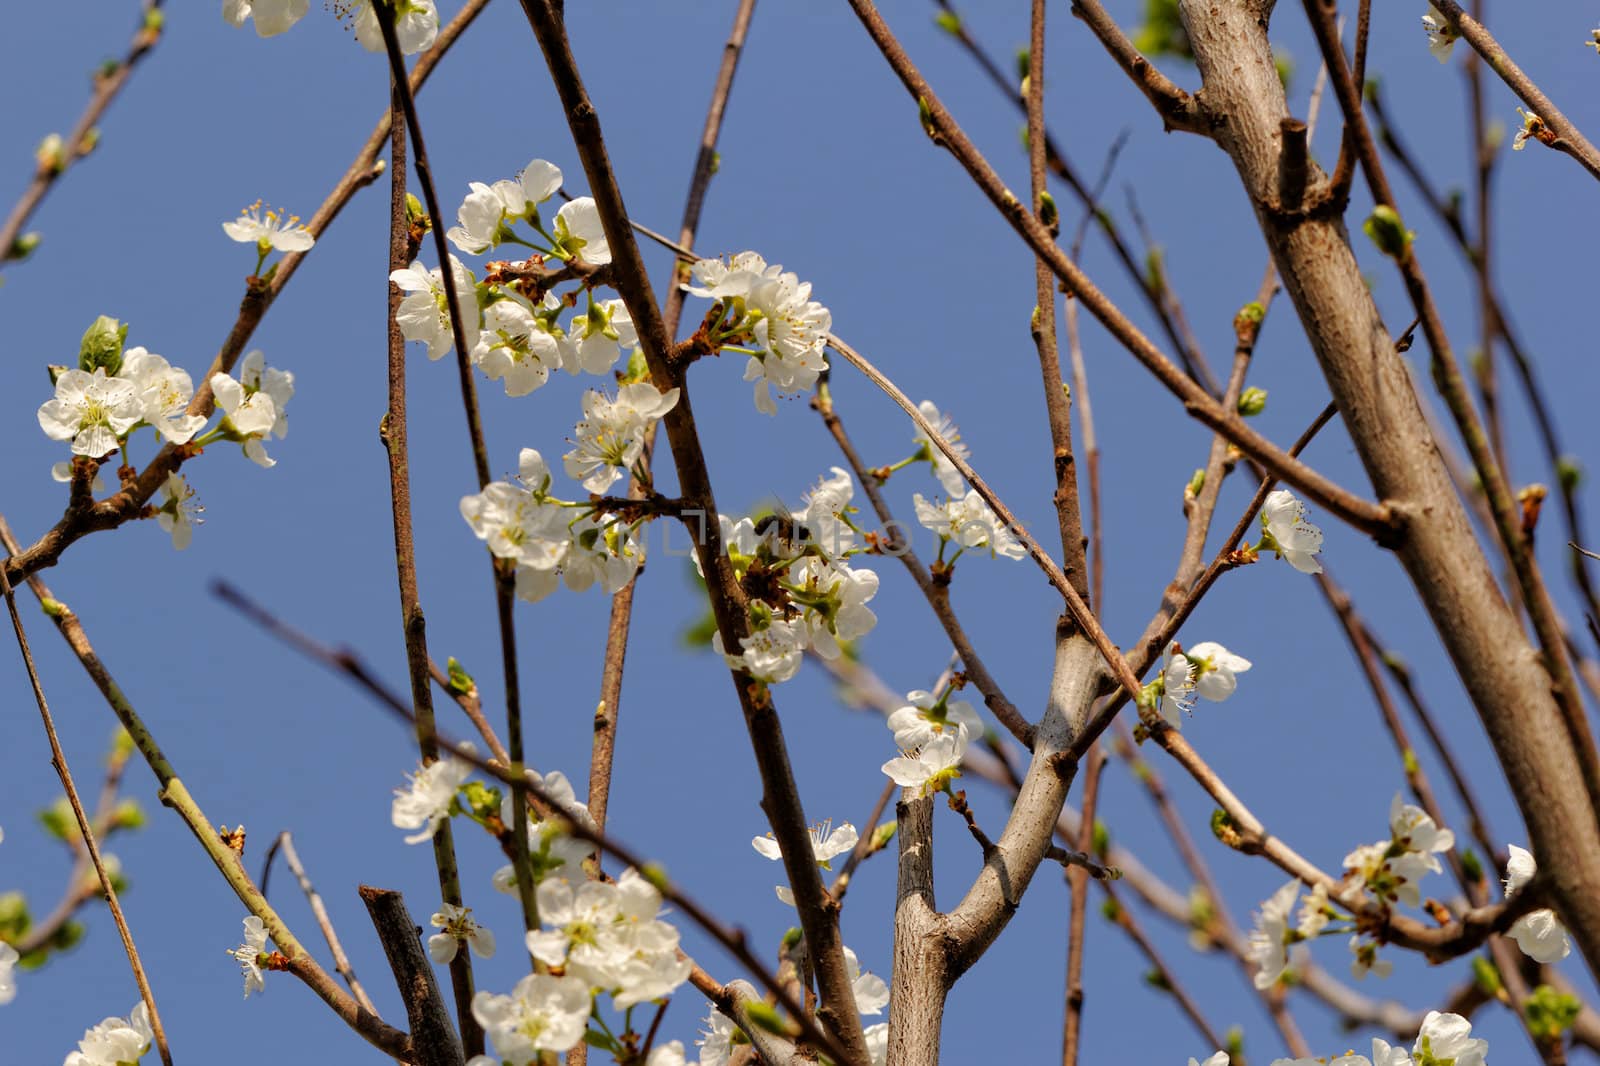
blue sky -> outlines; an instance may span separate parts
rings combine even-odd
[[[381,445],[387,197],[381,185],[358,196],[311,255],[251,342],[297,378],[289,433],[270,472],[219,446],[187,468],[207,520],[182,554],[150,522],[78,542],[48,574],[213,821],[248,826],[251,868],[278,829],[291,829],[359,972],[387,1018],[404,1018],[354,888],[361,882],[402,889],[420,921],[436,904],[431,856],[388,824],[390,793],[416,761],[407,735],[340,680],[269,641],[206,591],[221,576],[325,640],[351,645],[398,686],[404,679]],[[1031,528],[1052,535],[1050,450],[1031,343],[1032,261],[948,155],[929,144],[905,95],[845,5],[767,1],[757,9],[697,247],[709,255],[752,248],[812,281],[840,333],[903,386],[953,412],[981,472]],[[25,543],[59,517],[66,493],[47,474],[67,450],[40,434],[32,411],[49,396],[45,364],[70,362],[83,327],[102,312],[132,323],[129,338],[200,374],[230,328],[252,257],[218,227],[258,197],[309,216],[386,105],[385,69],[319,8],[282,39],[233,30],[205,3],[169,11],[167,34],[105,118],[100,148],[61,182],[31,223],[45,238],[33,260],[4,270],[0,507]],[[1339,631],[1310,581],[1272,561],[1227,576],[1179,637],[1218,641],[1255,662],[1232,702],[1201,707],[1185,734],[1283,838],[1330,870],[1353,845],[1379,838],[1401,774]],[[680,639],[702,608],[685,561],[657,555],[641,582],[624,690],[611,828],[771,952],[792,917],[771,892],[778,871],[748,847],[765,826],[748,742],[722,666]],[[1169,134],[1062,3],[1052,6],[1046,77],[1051,128],[1081,171],[1092,175],[1118,132],[1130,133],[1106,201],[1137,248],[1123,189],[1131,186],[1211,362],[1225,363],[1234,313],[1256,293],[1266,252],[1226,156],[1196,138]],[[177,819],[156,806],[151,775],[131,765],[126,788],[150,809],[148,829],[112,842],[132,885],[123,899],[180,1062],[385,1062],[286,976],[243,1004],[232,959],[244,911]],[[572,37],[633,216],[661,230],[675,229],[732,3],[649,4],[569,5]],[[1506,300],[1549,388],[1568,451],[1595,455],[1591,250],[1600,234],[1589,180],[1574,163],[1535,145],[1498,166],[1495,247]],[[1182,540],[1181,487],[1204,458],[1208,436],[1094,324],[1085,322],[1086,354],[1104,458],[1107,630],[1128,643],[1157,605]],[[517,5],[499,0],[438,71],[418,105],[447,213],[473,180],[494,181],[543,156],[583,181],[540,56]],[[412,351],[412,458],[421,595],[435,657],[458,656],[500,707],[492,595],[485,555],[456,512],[474,483],[452,368]],[[1003,938],[954,990],[945,1022],[946,1062],[1007,1050],[1017,1062],[1051,1061],[1059,1042],[1068,892],[1046,869]],[[38,139],[76,118],[95,62],[123,48],[136,5],[28,5],[9,14],[14,57],[0,72],[0,204],[21,193]],[[699,365],[690,379],[722,511],[778,496],[792,504],[840,458],[803,400],[759,415],[734,359]],[[584,780],[608,607],[602,596],[565,593],[517,612],[531,763]],[[1382,637],[1411,663],[1507,842],[1524,837],[1484,738],[1397,565],[1362,537],[1315,513],[1328,533],[1324,557]],[[18,1000],[0,1011],[0,1066],[55,1062],[102,1016],[126,1013],[137,995],[107,914],[90,907],[86,942],[21,980]],[[809,670],[776,692],[808,816],[862,822],[881,788],[893,741],[873,716],[841,707],[827,679]],[[1013,703],[1036,718],[1047,686],[1057,599],[1031,563],[968,558],[957,569],[953,601]],[[1464,182],[1471,150],[1459,58],[1442,67],[1427,55],[1417,5],[1377,5],[1370,62],[1408,139],[1437,181]],[[1141,975],[1146,966],[1117,930],[1090,919],[1085,1061],[1179,1062],[1211,1052]],[[0,890],[20,889],[40,914],[58,898],[67,862],[31,819],[59,793],[16,654],[0,655],[8,709]],[[914,0],[884,11],[948,106],[1014,189],[1027,188],[1018,115]],[[941,631],[899,565],[885,558],[865,659],[896,690],[928,687],[949,657]],[[1600,121],[1583,17],[1505,18],[1492,4],[1488,21],[1580,128]],[[1269,316],[1249,380],[1272,395],[1259,429],[1291,441],[1325,402],[1327,393],[1286,300]],[[492,470],[512,473],[521,446],[560,455],[585,383],[564,377],[527,398],[480,385]],[[25,612],[67,753],[87,789],[113,723],[109,712],[38,612]],[[1182,934],[1150,916],[1145,924],[1215,1026],[1243,1025],[1253,1062],[1283,1053],[1275,1032],[1233,964],[1188,953]],[[1208,838],[1210,802],[1151,751],[1242,923],[1283,877]],[[1472,288],[1459,258],[1401,181],[1402,206],[1462,357],[1478,335]],[[461,827],[468,899],[506,947],[478,970],[480,987],[505,991],[519,976],[515,902],[487,889],[496,849]],[[910,424],[864,381],[844,368],[835,377],[836,404],[869,464],[910,454]],[[1185,888],[1185,873],[1134,781],[1114,765],[1103,788],[1105,821],[1156,873]],[[853,884],[843,927],[866,967],[888,976],[893,860],[875,859]],[[936,813],[939,900],[957,900],[980,861],[957,818]],[[1363,989],[1427,1009],[1460,977],[1395,954],[1396,976]],[[1299,6],[1281,4],[1274,35],[1297,63],[1290,97],[1302,115],[1316,65]],[[1084,268],[1153,336],[1155,326],[1100,240],[1090,238]],[[1026,38],[1025,4],[971,19],[974,34],[1004,62]],[[1392,270],[1359,235],[1357,249],[1394,333],[1412,317]],[[1549,480],[1519,398],[1507,415],[1514,482]],[[1317,469],[1364,489],[1354,450],[1336,423],[1307,452]],[[1365,1047],[1314,1003],[1293,999],[1318,1054]],[[1526,1043],[1503,1011],[1483,1019],[1500,1063],[1527,1057]],[[272,896],[303,942],[318,942],[305,903],[280,876]],[[692,1041],[704,1006],[690,989],[667,1012],[664,1035]],[[1556,525],[1546,527],[1540,552],[1563,607],[1573,613]],[[886,486],[898,514],[936,483],[913,468]],[[684,946],[719,978],[738,976],[731,961],[689,927]],[[1328,166],[1338,142],[1330,100],[1313,151]],[[1516,128],[1515,98],[1490,81],[1488,111]],[[997,833],[1005,808],[974,782],[979,819]],[[1314,957],[1342,976],[1345,946],[1329,939]],[[1226,525],[1249,496],[1231,482],[1218,515]],[[670,264],[650,251],[659,293]],[[1428,758],[1449,815],[1459,810]],[[1132,25],[1137,4],[1110,9]],[[1351,219],[1369,209],[1358,185]]]

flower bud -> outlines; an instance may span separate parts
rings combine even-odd
[[[13,242],[10,248],[5,251],[4,259],[15,261],[20,261],[29,257],[37,248],[42,241],[42,235],[37,232],[31,232],[18,236]]]
[[[959,35],[962,31],[962,24],[960,16],[954,11],[947,9],[942,9],[936,14],[934,19],[936,26],[945,32],[954,35]]]
[[[108,376],[113,376],[121,370],[122,354],[128,326],[109,316],[100,315],[83,334],[80,344],[79,369],[92,373],[97,368],[104,368]]]
[[[1264,411],[1267,401],[1268,394],[1267,390],[1256,387],[1248,387],[1241,393],[1237,407],[1238,413],[1243,417],[1252,417],[1260,414]]]
[[[450,691],[465,695],[472,693],[476,690],[475,680],[454,656],[447,658],[447,671]]]
[[[1397,211],[1386,205],[1378,205],[1363,225],[1363,230],[1383,253],[1397,259],[1402,258],[1408,253],[1410,245],[1414,239],[1415,233],[1406,229]]]
[[[1052,195],[1047,191],[1041,191],[1039,197],[1040,202],[1039,213],[1040,220],[1054,236],[1059,233],[1060,220],[1059,209]]]
[[[789,1037],[791,1033],[788,1025],[775,1008],[759,1000],[748,1000],[740,1005],[746,1020],[756,1027],[782,1037]]]

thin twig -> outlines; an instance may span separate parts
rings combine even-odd
[[[73,812],[86,853],[93,866],[121,939],[142,1000],[147,1009],[155,1044],[165,1066],[172,1066],[172,1057],[150,984],[134,941],[110,874],[106,870],[90,820],[83,807],[72,775],[60,744],[16,602],[14,589],[0,567],[0,589],[4,595],[18,645],[52,754],[51,760]]]
[[[304,894],[333,957],[336,970],[345,981],[358,1003],[369,1012],[376,1014],[376,1009],[359,980],[345,952],[322,899],[309,878],[294,846],[290,831],[284,830],[279,833],[265,854],[260,882],[263,897],[267,894],[269,877],[274,857],[281,852],[285,863]]]

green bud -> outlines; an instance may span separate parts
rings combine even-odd
[[[925,97],[918,97],[918,109],[919,121],[925,134],[936,144],[943,144],[943,139],[934,122],[930,106]]]
[[[1564,454],[1558,458],[1556,465],[1558,480],[1564,491],[1570,492],[1575,491],[1582,482],[1583,474],[1582,468],[1577,458],[1569,454]]]
[[[83,335],[80,344],[79,369],[92,373],[97,368],[104,368],[108,376],[113,376],[121,370],[122,356],[128,325],[106,315],[99,315]]]
[[[781,1037],[788,1037],[791,1031],[783,1018],[775,1008],[759,1000],[747,1000],[740,1007],[747,1021],[756,1027]]]
[[[1053,234],[1059,231],[1060,220],[1059,209],[1052,195],[1047,191],[1041,191],[1039,198],[1040,202],[1039,216],[1041,221]]]
[[[58,133],[51,133],[41,140],[35,151],[36,164],[40,170],[53,175],[61,173],[66,164],[63,139]]]
[[[110,758],[118,760],[125,759],[131,755],[135,747],[133,739],[127,730],[119,726],[113,733],[110,744]],[[60,605],[50,600],[52,605],[58,608]]]
[[[52,618],[58,618],[63,616],[67,609],[65,605],[59,601],[45,596],[40,602],[40,606],[43,613]]]
[[[1091,849],[1096,856],[1104,858],[1108,855],[1111,842],[1108,826],[1101,820],[1096,817],[1091,834]]]
[[[1116,922],[1120,921],[1121,911],[1120,905],[1114,898],[1108,897],[1103,902],[1101,908],[1102,916],[1109,921]]]
[[[423,204],[416,195],[408,192],[405,197],[406,221],[413,223],[426,220],[426,214]]]
[[[124,830],[136,830],[141,828],[147,823],[146,815],[138,801],[132,798],[126,798],[119,803],[112,812],[110,824],[112,828]]]
[[[64,923],[50,940],[49,946],[54,950],[59,951],[69,950],[81,941],[85,933],[85,927],[81,922],[74,920]]]
[[[1163,972],[1157,969],[1151,969],[1143,975],[1144,982],[1152,988],[1162,991],[1171,991],[1171,986]]]
[[[681,638],[684,645],[691,648],[703,648],[711,646],[712,639],[719,630],[713,613],[708,608],[698,621],[691,624],[684,629]],[[689,573],[694,576],[692,568]]]
[[[959,35],[962,30],[962,23],[959,15],[954,11],[947,9],[942,9],[934,16],[935,25],[940,29],[952,35]]]
[[[1236,317],[1258,326],[1264,320],[1265,308],[1261,303],[1252,301],[1241,308]]]
[[[798,927],[791,927],[786,931],[781,940],[780,946],[782,951],[786,953],[793,950],[799,944],[803,937],[803,930]]]
[[[152,7],[147,9],[145,13],[143,27],[148,33],[160,33],[164,28],[166,14],[159,8]]]
[[[1406,255],[1415,236],[1414,232],[1406,229],[1397,211],[1386,205],[1378,205],[1363,224],[1363,230],[1384,255],[1399,259]]]
[[[1199,494],[1203,489],[1205,482],[1205,470],[1198,467],[1185,486],[1184,494],[1186,500],[1197,498]]]
[[[50,806],[38,811],[36,818],[48,834],[61,841],[68,842],[77,840],[80,836],[74,814],[69,803],[65,797],[60,797]]]
[[[25,898],[21,892],[13,891],[0,894],[0,937],[8,941],[17,940],[31,928],[32,920]]]
[[[1498,996],[1502,990],[1502,982],[1497,968],[1491,960],[1484,956],[1478,955],[1472,958],[1473,980],[1478,989],[1487,996],[1494,998]]]
[[[1234,849],[1240,849],[1244,842],[1235,822],[1224,810],[1218,808],[1213,811],[1210,820],[1210,827],[1215,837],[1222,843]]]
[[[1239,1026],[1231,1026],[1225,1035],[1225,1045],[1231,1059],[1235,1061],[1243,1060],[1244,1055],[1244,1032]]]
[[[1381,90],[1381,86],[1380,79],[1376,77],[1370,77],[1365,80],[1362,89],[1364,101],[1370,104],[1375,102]]]
[[[472,779],[460,788],[459,800],[473,817],[481,822],[491,816],[499,817],[502,800],[502,794],[500,789]]]
[[[476,688],[475,680],[454,656],[447,658],[447,671],[450,690],[463,695],[472,693]]]
[[[1163,253],[1160,246],[1152,246],[1146,254],[1145,267],[1145,283],[1148,289],[1154,293],[1163,291],[1165,287]]]
[[[98,127],[92,127],[85,132],[78,146],[78,153],[80,157],[93,151],[98,145],[101,135]]]
[[[664,866],[658,863],[648,862],[639,870],[640,876],[664,895],[672,891],[671,883]]]
[[[1417,758],[1414,751],[1408,747],[1402,754],[1404,772],[1409,776],[1417,773],[1419,765]]]
[[[1029,49],[1023,48],[1017,51],[1015,59],[1018,81],[1026,82],[1031,72],[1031,57]]]
[[[1465,873],[1469,881],[1480,884],[1485,878],[1485,873],[1481,861],[1474,850],[1465,849],[1460,852],[1460,856]]]
[[[710,163],[710,174],[715,175],[720,172],[721,156],[720,151],[714,151]]]
[[[870,847],[874,850],[880,850],[888,845],[893,839],[897,832],[897,821],[891,820],[878,826],[873,832],[870,842]]]
[[[1287,94],[1295,67],[1292,57],[1286,52],[1274,49],[1274,64],[1281,85]]]
[[[1243,417],[1251,417],[1261,414],[1266,406],[1268,395],[1267,390],[1254,386],[1246,388],[1241,394],[1237,406],[1238,413]]]
[[[37,232],[31,232],[20,235],[16,238],[9,249],[5,251],[4,259],[14,261],[21,261],[27,259],[38,247],[42,242],[42,235]]]
[[[112,77],[117,73],[121,66],[121,61],[115,58],[107,58],[101,62],[94,72],[93,77],[97,81]]]
[[[1565,1031],[1570,1028],[1580,1009],[1579,1001],[1573,996],[1561,993],[1548,985],[1540,985],[1530,993],[1524,1005],[1524,1011],[1530,1034],[1537,1040],[1548,1042],[1558,1040]]]

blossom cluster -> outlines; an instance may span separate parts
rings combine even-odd
[[[309,0],[223,0],[223,18],[235,27],[241,27],[250,20],[259,36],[268,37],[284,33],[304,17],[309,9]],[[440,27],[434,0],[390,0],[395,12],[396,37],[402,53],[409,55],[431,46]],[[376,9],[370,0],[340,0],[331,5],[338,18],[348,19],[356,40],[369,52],[383,51],[385,47]]]
[[[1471,1022],[1459,1014],[1431,1011],[1426,1015],[1412,1049],[1393,1046],[1385,1039],[1373,1037],[1370,1058],[1350,1050],[1340,1056],[1273,1060],[1270,1066],[1447,1066],[1486,1066],[1488,1041],[1471,1036]],[[1231,1056],[1220,1050],[1206,1059],[1203,1065],[1191,1057],[1188,1066],[1229,1066]]]
[[[998,517],[975,489],[968,489],[964,477],[950,459],[919,428],[914,437],[918,449],[907,462],[927,462],[946,494],[931,501],[919,493],[913,495],[914,510],[920,524],[940,538],[939,562],[945,566],[953,565],[955,558],[968,549],[986,549],[992,557],[1019,559],[1026,553],[1023,545]],[[956,424],[930,401],[921,401],[918,409],[938,435],[952,445],[952,451],[966,461],[971,451],[962,441]],[[955,554],[947,560],[944,552],[952,543],[956,548]]]
[[[154,1039],[146,1004],[141,1001],[130,1012],[127,1018],[109,1017],[85,1032],[76,1049],[65,1057],[64,1066],[126,1066],[137,1063],[150,1048]]]
[[[756,519],[719,517],[722,540],[737,579],[747,596],[751,633],[741,638],[739,654],[728,653],[719,632],[713,638],[713,647],[735,669],[744,671],[757,681],[777,684],[794,677],[808,648],[828,660],[839,657],[842,643],[861,638],[876,625],[876,614],[866,605],[876,594],[880,582],[875,571],[853,568],[849,559],[867,549],[867,542],[852,519],[855,485],[848,472],[836,467],[806,495],[799,511]]]
[[[908,702],[890,714],[887,723],[901,754],[882,765],[882,770],[897,786],[916,790],[921,796],[945,789],[955,777],[960,776],[959,766],[971,738],[982,735],[983,723],[969,702],[950,699],[955,686],[946,686],[938,696],[920,689],[907,694]]]
[[[188,411],[195,392],[190,373],[141,346],[123,349],[128,326],[102,315],[83,334],[77,368],[52,367],[54,394],[36,413],[41,428],[49,438],[70,443],[70,451],[81,460],[55,464],[51,475],[58,481],[72,481],[78,464],[90,461],[89,491],[103,491],[97,467],[119,450],[126,466],[130,439],[139,428],[149,427],[163,445],[186,446],[192,453],[218,440],[239,443],[247,457],[264,468],[276,465],[264,446],[268,439],[287,435],[286,406],[294,391],[294,375],[266,366],[260,350],[250,352],[237,364],[237,377],[219,371],[208,381],[221,416],[216,426],[202,434],[208,418]],[[201,510],[186,479],[174,470],[164,481],[152,513],[179,549],[188,547]]]
[[[1216,702],[1224,701],[1237,690],[1237,674],[1250,670],[1252,663],[1214,642],[1199,642],[1187,650],[1174,641],[1165,652],[1161,673],[1141,691],[1141,704],[1157,709],[1167,725],[1176,730],[1181,729],[1184,714],[1192,712],[1197,696]]]
[[[542,971],[521,979],[508,995],[478,991],[471,1008],[495,1053],[472,1062],[522,1066],[539,1060],[540,1052],[568,1050],[584,1039],[597,996],[608,995],[618,1011],[670,996],[688,977],[693,964],[679,949],[679,930],[662,919],[663,898],[658,887],[638,871],[628,870],[614,881],[591,877],[583,864],[594,849],[569,831],[573,823],[593,828],[594,821],[563,773],[528,775],[553,808],[542,818],[530,807],[527,828],[528,857],[542,927],[525,933],[525,946]],[[448,754],[414,772],[405,788],[396,790],[390,817],[397,828],[418,831],[404,838],[409,844],[428,840],[449,818],[463,813],[505,839],[513,830],[512,797],[468,781],[473,768],[463,760]],[[440,932],[428,938],[429,956],[442,965],[452,961],[464,943],[486,958],[496,949],[492,933],[474,921],[468,908],[446,904],[430,921]],[[517,869],[507,864],[491,878],[496,891],[517,893]]]

